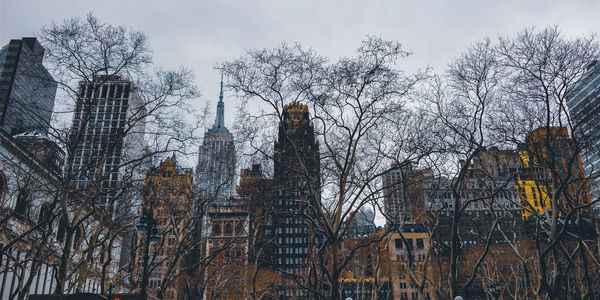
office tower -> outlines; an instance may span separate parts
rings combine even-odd
[[[155,244],[150,246],[150,253],[154,254],[152,270],[149,274],[148,289],[149,294],[161,290],[164,299],[179,299],[183,297],[181,291],[186,278],[185,268],[187,268],[186,259],[190,246],[194,245],[190,240],[194,235],[194,227],[190,226],[193,217],[192,202],[192,168],[180,168],[174,155],[164,160],[159,166],[150,168],[147,173],[144,186],[144,207],[152,210],[153,216],[158,234],[158,240]],[[143,268],[142,262],[146,239],[145,234],[138,234],[138,245],[136,258],[138,262],[135,266],[135,274],[142,274]],[[180,274],[163,290],[159,289],[165,276],[173,276],[168,274]]]
[[[310,207],[316,207],[320,194],[320,160],[319,143],[315,140],[314,127],[310,120],[307,106],[296,102],[292,102],[284,107],[283,119],[279,126],[278,139],[274,146],[274,182],[275,188],[273,222],[274,236],[278,247],[274,256],[274,262],[278,269],[300,277],[305,277],[309,260],[308,249],[317,242],[304,215],[310,211]],[[284,286],[279,292],[281,297],[296,297],[300,298],[309,296],[307,290],[295,287],[293,279],[284,280]]]
[[[235,173],[235,150],[233,136],[225,126],[224,121],[223,82],[223,77],[221,77],[221,86],[215,122],[212,128],[205,133],[203,144],[199,149],[198,162],[196,172],[196,188],[201,197],[205,199],[226,199],[232,194],[234,185]]]
[[[12,40],[0,50],[0,124],[5,132],[13,135],[27,131],[36,130],[43,132],[48,132],[56,94],[57,84],[42,63],[45,50],[34,37]]]
[[[411,221],[409,206],[409,190],[410,184],[409,179],[412,172],[412,166],[400,166],[398,163],[394,162],[389,171],[385,173],[382,179],[383,183],[384,210],[386,214],[388,226],[396,224],[400,224]]]
[[[102,208],[111,205],[111,211],[116,209],[114,200],[125,187],[125,182],[135,182],[143,180],[143,174],[141,166],[145,148],[144,138],[146,109],[142,100],[130,81],[115,77],[99,78],[95,84],[85,83],[80,84],[70,137],[70,143],[75,143],[76,149],[74,153],[69,153],[73,158],[72,171],[75,176],[72,187],[87,190],[90,197],[89,201]]]
[[[272,242],[272,212],[274,211],[273,202],[273,179],[265,177],[260,164],[253,164],[250,169],[242,169],[240,175],[239,184],[236,189],[237,194],[248,199],[248,203],[247,208],[249,217],[248,224],[248,235],[250,238],[248,242],[248,261],[251,263],[256,263],[261,266],[269,266],[272,258],[272,249],[276,246]]]
[[[519,199],[522,206],[522,214],[524,219],[528,219],[533,212],[542,215],[546,211],[552,211],[553,194],[557,197],[556,201],[563,211],[568,211],[575,207],[586,204],[590,202],[590,196],[581,159],[574,142],[569,135],[567,128],[561,127],[540,127],[532,132],[527,138],[519,154],[523,170],[517,185]]]
[[[574,134],[577,139],[584,142],[581,157],[586,175],[589,179],[590,191],[593,199],[600,197],[600,63],[593,61],[588,67],[586,73],[579,83],[569,92],[567,99],[567,104],[574,126]],[[600,203],[597,203],[595,208],[596,216],[600,216]]]
[[[416,222],[420,212],[423,212],[424,207],[422,201],[424,197],[423,192],[424,188],[423,184],[433,176],[431,169],[416,169],[410,164],[403,165],[398,162],[393,162],[389,170],[382,176],[383,190],[384,209],[386,220],[386,226],[399,226],[402,224]]]

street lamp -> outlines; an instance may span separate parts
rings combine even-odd
[[[150,201],[150,208],[148,209],[144,206],[142,214],[138,223],[136,227],[138,234],[146,236],[146,241],[144,247],[143,266],[143,270],[141,286],[141,293],[142,299],[146,300],[147,299],[148,273],[149,249],[150,244],[155,245],[157,242],[159,237],[158,234],[158,230],[156,227],[156,222],[153,216],[152,201]]]
[[[113,284],[114,283],[113,280],[110,280],[109,283],[109,289],[108,293],[111,297],[112,296],[112,292]]]
[[[501,292],[501,288],[500,284],[496,283],[489,288],[489,292],[493,300],[494,299],[499,299],[500,294]]]

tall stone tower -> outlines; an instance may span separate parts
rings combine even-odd
[[[221,86],[215,122],[212,128],[205,133],[203,143],[200,147],[196,172],[196,188],[202,198],[211,198],[215,200],[226,199],[232,195],[235,179],[235,150],[233,136],[225,126],[224,121],[223,82],[223,77],[221,73]]]
[[[320,157],[318,141],[315,140],[314,127],[310,120],[307,106],[296,102],[292,102],[284,107],[283,119],[279,126],[278,140],[274,147],[274,184],[275,188],[273,222],[274,235],[277,247],[274,253],[274,263],[278,269],[299,277],[306,277],[307,268],[309,259],[309,250],[315,239],[310,229],[309,222],[305,215],[310,215],[320,196]],[[309,291],[296,287],[293,279],[284,280],[284,287],[279,289],[280,297],[306,298]]]

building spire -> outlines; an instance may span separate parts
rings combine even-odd
[[[213,127],[214,128],[225,128],[224,121],[224,113],[223,92],[223,72],[221,69],[221,75],[220,90],[219,101],[217,107],[217,113],[215,123]]]

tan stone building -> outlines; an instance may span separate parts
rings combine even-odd
[[[172,156],[163,161],[158,168],[152,168],[148,171],[145,182],[144,199],[144,205],[146,209],[151,209],[156,226],[158,237],[156,244],[150,244],[149,249],[148,294],[155,294],[162,293],[164,299],[179,299],[183,297],[178,286],[185,277],[185,265],[186,259],[193,247],[193,238],[196,234],[196,228],[192,219],[193,212],[192,197],[192,169],[178,167],[176,159]],[[137,238],[135,274],[140,282],[144,271],[143,260],[147,237],[142,234],[138,234]]]

